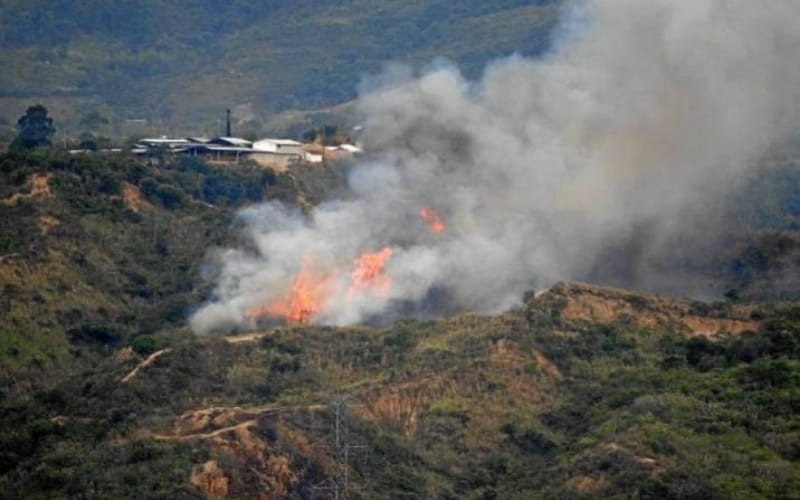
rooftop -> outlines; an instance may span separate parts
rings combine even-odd
[[[255,142],[259,143],[266,142],[272,143],[278,145],[290,145],[299,146],[303,144],[294,140],[289,139],[285,139],[263,138]]]
[[[219,137],[207,142],[225,142],[233,145],[244,146],[251,146],[252,142],[241,138],[233,137],[228,137],[222,136],[224,137]]]

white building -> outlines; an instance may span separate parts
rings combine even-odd
[[[208,144],[214,144],[222,146],[248,148],[252,147],[253,143],[245,139],[234,137],[218,137],[207,141]]]
[[[304,160],[308,163],[323,163],[324,159],[323,154],[319,154],[306,151],[305,153],[304,151]]]
[[[286,154],[294,154],[302,156],[303,151],[301,142],[288,139],[276,139],[269,138],[265,139],[262,139],[253,143],[252,148],[257,151]]]
[[[285,171],[289,165],[303,161],[304,157],[304,151],[300,142],[288,139],[280,139],[266,138],[253,143],[251,157],[257,163],[264,167],[269,167],[279,171]]]
[[[224,136],[215,138],[193,137],[177,139],[172,139],[165,137],[140,139],[130,152],[144,156],[154,156],[166,150],[171,153],[182,154],[199,157],[213,163],[236,163],[246,160],[252,160],[264,168],[270,168],[278,172],[285,172],[290,165],[301,163],[321,163],[324,159],[322,148],[312,151],[306,151],[302,143],[295,140],[268,138],[253,142],[241,138]],[[352,154],[351,150],[342,150],[347,153]]]
[[[137,141],[136,147],[143,148],[149,148],[154,149],[158,148],[175,149],[187,146],[192,144],[191,140],[182,138],[178,139],[167,138],[165,135],[159,138],[144,138]]]

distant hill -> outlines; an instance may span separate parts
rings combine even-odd
[[[225,108],[233,108],[239,133],[261,132],[272,113],[284,110],[325,108],[353,98],[363,74],[377,72],[389,60],[422,66],[442,56],[456,62],[468,76],[477,76],[489,60],[514,53],[537,55],[549,47],[550,34],[558,19],[562,0],[443,1],[297,0],[287,1],[133,0],[124,2],[31,0],[0,2],[0,65],[15,70],[0,74],[0,125],[8,131],[27,105],[42,101],[51,111],[63,132],[74,136],[91,125],[80,119],[95,110],[110,121],[100,132],[121,137],[138,133],[174,132],[217,133]]]

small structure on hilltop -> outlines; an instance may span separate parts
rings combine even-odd
[[[286,171],[291,165],[302,163],[313,164],[331,160],[350,158],[364,152],[360,147],[350,144],[343,144],[336,146],[323,146],[319,144],[305,144],[291,139],[265,138],[254,142],[241,138],[229,136],[210,138],[199,137],[169,138],[164,136],[159,138],[145,138],[137,141],[130,151],[134,154],[150,159],[163,158],[165,154],[181,154],[200,158],[211,163],[236,163],[247,160],[253,161],[260,166],[280,172]]]
[[[144,151],[161,149],[172,150],[190,145],[194,142],[191,138],[169,138],[165,136],[158,138],[145,138],[138,140],[134,146],[134,150],[140,150]]]
[[[361,154],[365,151],[358,146],[351,144],[344,143],[337,146],[325,146],[323,152],[324,159],[333,161],[338,160],[348,159]]]
[[[283,171],[287,169],[289,165],[302,162],[305,157],[302,143],[288,139],[280,139],[266,138],[252,143],[252,152],[250,156],[253,160],[261,166],[271,168],[278,171]]]
[[[252,150],[252,142],[242,138],[226,136],[206,140],[205,142],[193,144],[185,148],[176,150],[176,153],[186,154],[192,156],[199,156],[208,161],[214,163],[235,163],[248,158]]]
[[[244,139],[233,137],[219,137],[211,139],[200,137],[194,137],[175,139],[163,137],[161,138],[147,138],[139,140],[130,151],[135,154],[148,157],[157,157],[165,153],[178,154],[184,154],[196,157],[201,157],[209,162],[222,163],[238,162],[248,156],[252,151],[252,143]]]
[[[208,141],[207,144],[224,146],[235,147],[239,147],[252,148],[253,142],[248,140],[236,137],[228,136],[221,137],[217,137]]]

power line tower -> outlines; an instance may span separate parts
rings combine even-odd
[[[350,467],[351,451],[365,449],[367,445],[359,444],[354,444],[350,442],[347,420],[350,406],[345,395],[339,393],[331,402],[329,407],[333,414],[333,420],[331,432],[328,438],[331,442],[316,446],[330,449],[335,462],[334,467],[334,473],[331,477],[311,488],[315,493],[315,498],[323,496],[337,500],[345,500],[350,498],[351,492],[360,489],[353,484],[350,475]]]

